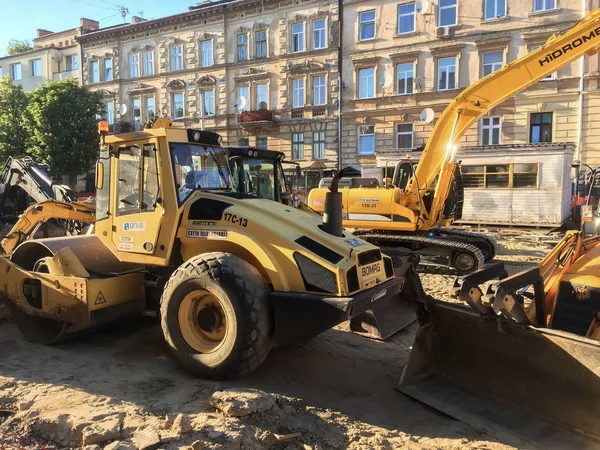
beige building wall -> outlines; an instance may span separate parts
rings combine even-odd
[[[205,4],[185,13],[160,19],[113,27],[86,34],[78,39],[82,47],[84,84],[91,89],[102,91],[107,107],[107,118],[114,123],[121,121],[141,127],[154,114],[174,119],[176,126],[200,127],[203,120],[205,129],[219,132],[227,145],[266,145],[270,149],[282,151],[305,167],[315,163],[335,168],[337,151],[338,39],[338,4],[333,1],[314,2],[309,0],[283,1],[249,1],[227,2],[217,5]],[[316,21],[325,21],[325,48],[314,48],[314,28]],[[292,24],[299,24],[303,30],[301,51],[293,52]],[[312,90],[317,76],[320,84],[324,79],[324,98],[316,105]],[[202,118],[201,104],[205,95],[214,98],[214,115],[212,110]],[[296,105],[293,100],[292,80],[303,80],[303,96],[298,89]],[[266,110],[260,111],[258,95],[266,83]],[[247,42],[247,60],[239,60],[238,42]],[[236,106],[240,94],[245,94],[247,104],[242,112]],[[266,54],[259,54],[258,43],[266,35]],[[203,60],[203,48],[212,50],[212,58]],[[303,143],[291,144],[294,136]],[[315,136],[325,144],[312,142]],[[106,73],[106,67],[111,67],[111,73]]]
[[[494,52],[496,56],[500,55],[502,65],[511,62],[544,42],[553,34],[574,25],[581,16],[581,2],[569,0],[536,0],[496,2],[505,8],[505,15],[485,20],[485,1],[457,0],[457,25],[448,27],[449,35],[436,38],[440,21],[440,1],[427,3],[431,5],[424,14],[415,14],[414,32],[398,34],[398,7],[413,2],[399,1],[344,1],[343,69],[342,165],[375,165],[375,155],[359,153],[361,127],[367,127],[366,132],[374,132],[375,149],[398,149],[397,126],[406,131],[412,125],[413,139],[412,148],[425,143],[435,123],[427,124],[419,120],[423,108],[433,108],[436,119],[452,99],[463,89],[483,76],[483,61],[486,53]],[[579,125],[578,119],[580,62],[563,67],[552,79],[540,82],[490,111],[488,122],[493,117],[500,118],[499,144],[530,143],[533,113],[552,113],[552,142],[577,142]],[[600,149],[595,124],[599,119],[600,106],[596,92],[598,85],[598,55],[585,58],[585,83],[581,159],[589,164],[600,164]],[[442,58],[456,58],[456,86],[447,90],[439,90],[439,65]],[[360,99],[359,73],[362,68],[373,68],[375,85],[373,99]],[[412,92],[404,95],[398,91],[398,64],[414,65]],[[361,41],[359,37],[360,17],[367,18],[370,11],[375,11],[375,37]],[[485,144],[480,121],[460,141],[466,146]],[[534,3],[539,6],[550,7],[547,11],[534,12]],[[588,1],[588,9],[598,8],[598,0]],[[452,0],[445,0],[444,5],[452,4]],[[407,153],[404,148],[397,153]]]

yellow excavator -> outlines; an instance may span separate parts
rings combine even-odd
[[[458,279],[455,295],[465,303],[441,302],[430,297],[419,303],[417,314],[420,325],[408,363],[404,368],[399,387],[400,391],[469,424],[508,438],[520,448],[524,440],[545,449],[600,449],[600,237],[585,238],[581,232],[571,231],[547,256],[538,267],[508,277],[502,263],[496,263]],[[464,90],[445,110],[433,133],[437,147],[447,149],[450,155],[463,133],[489,109],[584,55],[595,55],[600,45],[600,10],[594,10],[573,27],[561,34],[552,36],[543,46],[485,77]],[[453,167],[444,163],[441,168],[440,180],[448,177]],[[419,200],[410,189],[411,202]]]
[[[341,199],[336,180],[327,197],[327,215],[322,218],[256,195],[234,191],[227,156],[218,134],[201,130],[173,128],[167,119],[158,119],[149,130],[108,136],[108,124],[100,122],[101,143],[96,172],[96,216],[92,234],[56,238],[27,240],[11,250],[12,243],[3,243],[10,256],[0,258],[0,296],[8,303],[17,326],[29,341],[48,345],[76,335],[81,331],[131,315],[159,314],[164,337],[176,358],[191,371],[203,377],[224,378],[250,373],[261,365],[273,346],[299,343],[368,310],[386,312],[406,298],[421,296],[412,258],[392,259],[378,248],[342,230]]]

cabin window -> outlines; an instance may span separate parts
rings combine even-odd
[[[489,165],[466,165],[462,166],[463,181],[465,189],[487,189],[506,188],[520,189],[524,188],[533,189],[538,188],[538,175],[539,167],[538,163],[513,163],[511,164]]]

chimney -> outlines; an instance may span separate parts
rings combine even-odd
[[[85,18],[81,18],[80,21],[80,26],[84,32],[94,31],[100,29],[99,22],[94,20]]]
[[[132,24],[136,24],[147,21],[148,20],[138,16],[132,16],[131,21]]]
[[[44,37],[42,36],[48,35],[53,33],[53,32],[48,30],[42,29],[38,29],[36,30],[37,34],[37,38]]]

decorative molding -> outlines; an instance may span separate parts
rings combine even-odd
[[[269,78],[271,73],[266,70],[261,68],[250,68],[246,71],[240,73],[235,76],[235,80],[255,79],[262,78]]]
[[[318,61],[312,59],[308,59],[301,63],[297,64],[289,63],[285,66],[285,71],[286,71],[292,74],[297,73],[304,73],[325,70],[329,67],[328,66]]]
[[[255,31],[263,31],[268,30],[269,27],[268,24],[260,22],[254,22],[252,29]]]
[[[431,54],[435,57],[445,55],[458,55],[465,46],[465,44],[456,44],[454,45],[447,45],[435,47],[430,49]]]
[[[171,90],[181,90],[185,89],[186,85],[186,84],[183,80],[179,79],[175,79],[167,83],[167,88]]]
[[[379,56],[367,56],[357,55],[352,58],[352,61],[355,66],[374,66],[378,64],[382,58]]]
[[[197,80],[196,83],[199,86],[213,87],[217,84],[217,80],[214,76],[210,75],[204,75]]]
[[[186,42],[185,41],[177,37],[171,37],[167,39],[167,42],[169,46],[180,45],[182,45]]]
[[[389,55],[390,59],[394,62],[400,62],[407,61],[405,62],[413,61],[417,60],[421,52],[422,51],[416,50],[418,51],[403,52],[391,54]]]
[[[113,99],[113,101],[116,97],[116,92],[112,92],[106,89],[99,89],[101,90],[96,91],[100,93],[103,99]]]
[[[306,16],[301,14],[297,14],[292,16],[291,16],[289,20],[287,21],[291,24],[298,23],[306,21]]]
[[[141,83],[140,83],[128,90],[129,94],[133,94],[154,93],[156,89],[153,86]]]
[[[498,50],[502,49],[506,49],[509,45],[511,41],[511,37],[501,37],[503,38],[491,39],[484,39],[475,42],[476,45],[479,51],[496,49]]]
[[[327,11],[323,9],[319,9],[318,11],[308,16],[309,20],[313,20],[318,19],[328,18],[328,13]]]
[[[235,30],[235,34],[237,35],[242,34],[248,34],[251,30],[251,29],[245,26],[241,26]]]

